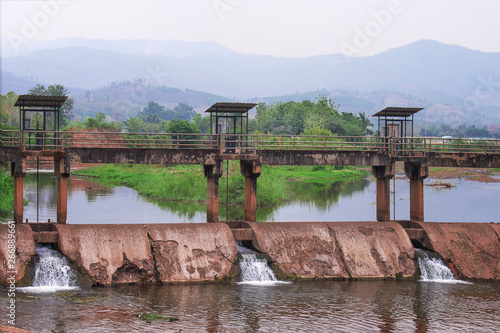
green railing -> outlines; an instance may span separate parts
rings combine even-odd
[[[399,138],[301,135],[296,136],[286,135],[227,135],[168,133],[124,133],[110,132],[48,131],[21,131],[0,130],[0,145],[6,147],[20,147],[26,150],[63,150],[68,147],[77,148],[137,148],[160,149],[207,149],[216,150],[223,154],[254,154],[259,150],[328,150],[351,151],[376,151],[387,152],[394,156],[421,156],[428,152],[453,153],[477,153],[500,154],[500,140],[496,139],[489,140],[461,138],[453,139],[430,137]]]

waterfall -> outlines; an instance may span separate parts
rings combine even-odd
[[[241,280],[240,284],[263,285],[272,285],[282,283],[290,283],[288,282],[279,281],[276,277],[274,273],[268,265],[266,259],[259,259],[256,253],[251,250],[241,246],[237,246],[241,257],[239,262],[239,266],[241,271]]]
[[[37,243],[36,246],[36,253],[38,254],[39,258],[35,265],[35,274],[32,285],[31,287],[19,288],[21,291],[30,292],[53,292],[63,290],[69,290],[78,289],[76,282],[76,273],[69,265],[66,259],[62,254],[48,246],[43,246]]]
[[[438,255],[430,252],[419,249],[417,248],[415,252],[420,269],[421,277],[421,281],[425,281],[447,283],[468,283],[457,279],[452,271],[443,261]]]

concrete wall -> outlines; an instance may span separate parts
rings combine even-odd
[[[212,281],[222,279],[236,273],[233,263],[237,254],[237,248],[231,232],[228,226],[223,224],[205,224],[166,224],[104,225],[57,225],[59,236],[59,245],[61,252],[85,274],[89,276],[91,284],[109,285],[123,283],[138,283]]]
[[[460,277],[468,279],[493,280],[500,280],[500,224],[472,223],[442,223],[420,222],[418,224],[425,230],[425,234],[423,246],[438,253],[455,268]]]
[[[268,255],[280,270],[287,275],[308,278],[320,277],[327,278],[384,278],[409,277],[417,274],[413,247],[405,231],[399,224],[391,222],[333,222],[329,223],[315,222],[308,223],[249,223],[254,233],[253,244],[260,251]]]
[[[124,283],[165,283],[230,280],[236,277],[237,269],[235,263],[237,249],[231,229],[225,223],[202,223],[198,224],[73,225],[57,225],[59,249],[89,280],[92,285],[108,285]],[[392,222],[300,222],[296,223],[246,223],[250,228],[254,247],[269,257],[275,269],[284,277],[348,279],[412,277],[418,273],[413,247],[408,236],[400,224]],[[419,222],[425,233],[423,245],[439,253],[453,266],[460,276],[467,279],[500,280],[500,225],[480,223],[437,223]],[[21,283],[26,282],[25,269],[35,253],[33,234],[29,225],[17,223],[16,266],[15,280]],[[9,228],[7,224],[0,224],[0,282],[5,283],[8,276],[7,264]]]
[[[5,284],[9,284],[7,278],[14,276],[16,282],[20,285],[26,284],[25,277],[25,270],[27,265],[31,260],[32,256],[36,254],[32,230],[30,226],[25,224],[8,224],[0,223],[0,283]],[[15,253],[14,258],[11,255],[12,248],[8,248],[13,245],[12,241],[9,242],[9,234],[12,234],[12,229],[16,238],[15,247]],[[15,262],[8,261],[14,259]],[[10,266],[14,264],[16,266]]]

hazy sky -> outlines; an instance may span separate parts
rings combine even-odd
[[[290,0],[145,0],[123,1],[115,0],[53,1],[2,1],[2,47],[15,45],[20,46],[40,40],[50,40],[65,37],[83,37],[95,39],[142,39],[200,41],[215,41],[238,52],[293,57],[300,57],[332,53],[342,53],[354,56],[370,55],[422,39],[432,39],[448,44],[455,44],[478,50],[500,52],[500,1],[492,0],[350,0],[312,0],[308,1]]]

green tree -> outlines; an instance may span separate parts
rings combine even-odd
[[[38,84],[34,87],[28,90],[28,94],[34,95],[51,96],[69,96],[70,92],[62,84],[49,85],[46,89],[44,85]],[[62,106],[59,113],[59,118],[61,127],[68,126],[70,121],[72,117],[72,113],[74,101],[73,97],[68,97]]]
[[[202,133],[208,133],[210,125],[210,116],[205,116],[204,118],[201,114],[197,114],[193,117],[192,121]]]
[[[5,95],[1,95],[0,124],[13,127],[14,126],[19,126],[19,122],[18,109],[14,105],[19,95],[11,91]]]

